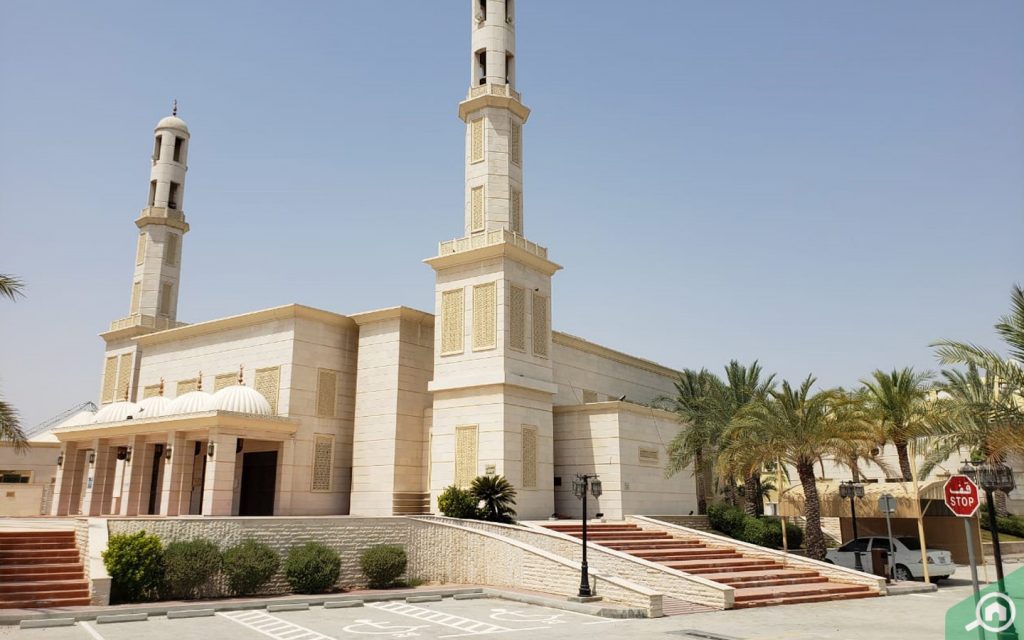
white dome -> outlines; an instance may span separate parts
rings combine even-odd
[[[152,418],[169,415],[169,411],[172,404],[171,400],[163,396],[158,395],[143,399],[139,404],[141,412],[135,419]]]
[[[83,410],[76,413],[57,425],[51,428],[53,429],[66,427],[79,426],[94,423],[96,415],[95,413],[84,408]]]
[[[103,407],[97,412],[93,421],[95,423],[107,423],[118,422],[137,417],[141,405],[131,402],[123,401],[110,404]]]
[[[259,415],[272,415],[270,403],[255,389],[240,384],[226,387],[217,392],[213,396],[216,402],[216,408],[223,411]]]
[[[194,391],[183,394],[172,401],[165,415],[174,415],[212,411],[216,409],[216,405],[213,395],[202,391]]]
[[[174,115],[168,116],[160,120],[155,129],[157,130],[164,129],[176,129],[187,133],[189,132],[187,124],[181,119]]]

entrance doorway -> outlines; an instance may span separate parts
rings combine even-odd
[[[158,512],[158,500],[160,496],[161,464],[164,451],[164,444],[156,444],[153,448],[153,454],[150,472],[150,477],[149,496],[147,514],[154,515]]]
[[[194,442],[194,448],[191,481],[191,488],[188,515],[198,515],[202,514],[202,505],[205,480],[206,462],[206,449],[203,442]]]
[[[274,497],[276,486],[277,458],[277,451],[243,453],[241,484],[238,515],[243,516],[272,516],[274,511]]]

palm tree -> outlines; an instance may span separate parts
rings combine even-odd
[[[933,377],[930,372],[915,372],[911,366],[898,370],[894,370],[887,374],[881,370],[875,370],[870,378],[860,380],[864,386],[867,413],[879,426],[884,443],[892,442],[896,450],[903,481],[912,481],[908,444],[911,439],[923,433],[929,415],[928,390],[925,384]]]
[[[481,510],[485,520],[496,522],[512,523],[516,515],[514,508],[517,493],[512,485],[502,476],[488,476],[475,477],[470,488],[470,493],[481,502]]]
[[[16,409],[9,403],[0,398],[0,441],[11,441],[17,451],[27,447],[27,441],[21,426],[19,415]],[[0,274],[0,297],[4,297],[14,301],[23,296],[24,283],[19,278],[6,274]]]
[[[737,360],[731,360],[726,368],[726,402],[722,417],[728,425],[743,408],[754,402],[763,400],[774,387],[775,373],[762,380],[761,378],[763,370],[756,359],[750,366],[741,366]],[[744,507],[747,514],[752,516],[763,515],[763,493],[759,486],[761,481],[761,468],[750,469],[748,473],[741,475],[744,489]]]
[[[706,515],[708,491],[706,485],[707,463],[713,457],[722,428],[721,408],[725,385],[717,376],[704,369],[698,371],[685,369],[674,384],[676,391],[675,396],[662,396],[654,401],[657,406],[675,412],[683,426],[667,447],[668,459],[665,471],[666,477],[671,477],[692,465],[695,481],[699,515]]]
[[[812,392],[816,379],[810,375],[795,390],[788,381],[783,381],[781,389],[769,391],[764,399],[750,403],[737,416],[723,437],[723,460],[743,459],[750,468],[754,465],[762,466],[778,462],[790,465],[795,468],[805,495],[806,543],[808,557],[821,560],[825,555],[825,543],[821,527],[819,498],[815,476],[815,462],[825,457],[839,458],[848,451],[851,442],[866,447],[872,442],[872,433],[867,424],[854,413],[840,410],[849,400],[846,394],[835,389]]]

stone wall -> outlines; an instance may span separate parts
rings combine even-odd
[[[770,559],[792,567],[814,570],[824,577],[841,582],[866,585],[884,594],[886,591],[884,578],[800,556],[747,543],[731,538],[704,531],[686,528],[642,516],[627,516],[626,521],[634,523],[646,529],[663,531],[673,534],[684,534],[689,537],[698,539],[709,544],[733,546],[744,555],[749,557]]]
[[[589,546],[588,551],[588,565],[592,568],[645,586],[665,595],[689,602],[694,602],[721,609],[730,608],[733,603],[734,588],[691,575],[617,551]],[[437,516],[417,518],[429,521],[454,523],[464,527],[488,532],[539,548],[575,563],[577,567],[582,558],[582,544],[581,540],[536,526],[525,527],[478,521],[459,520]]]

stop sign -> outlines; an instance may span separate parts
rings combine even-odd
[[[972,517],[980,505],[980,496],[978,487],[971,479],[964,475],[954,475],[949,478],[944,486],[944,498],[946,506],[958,517]]]

